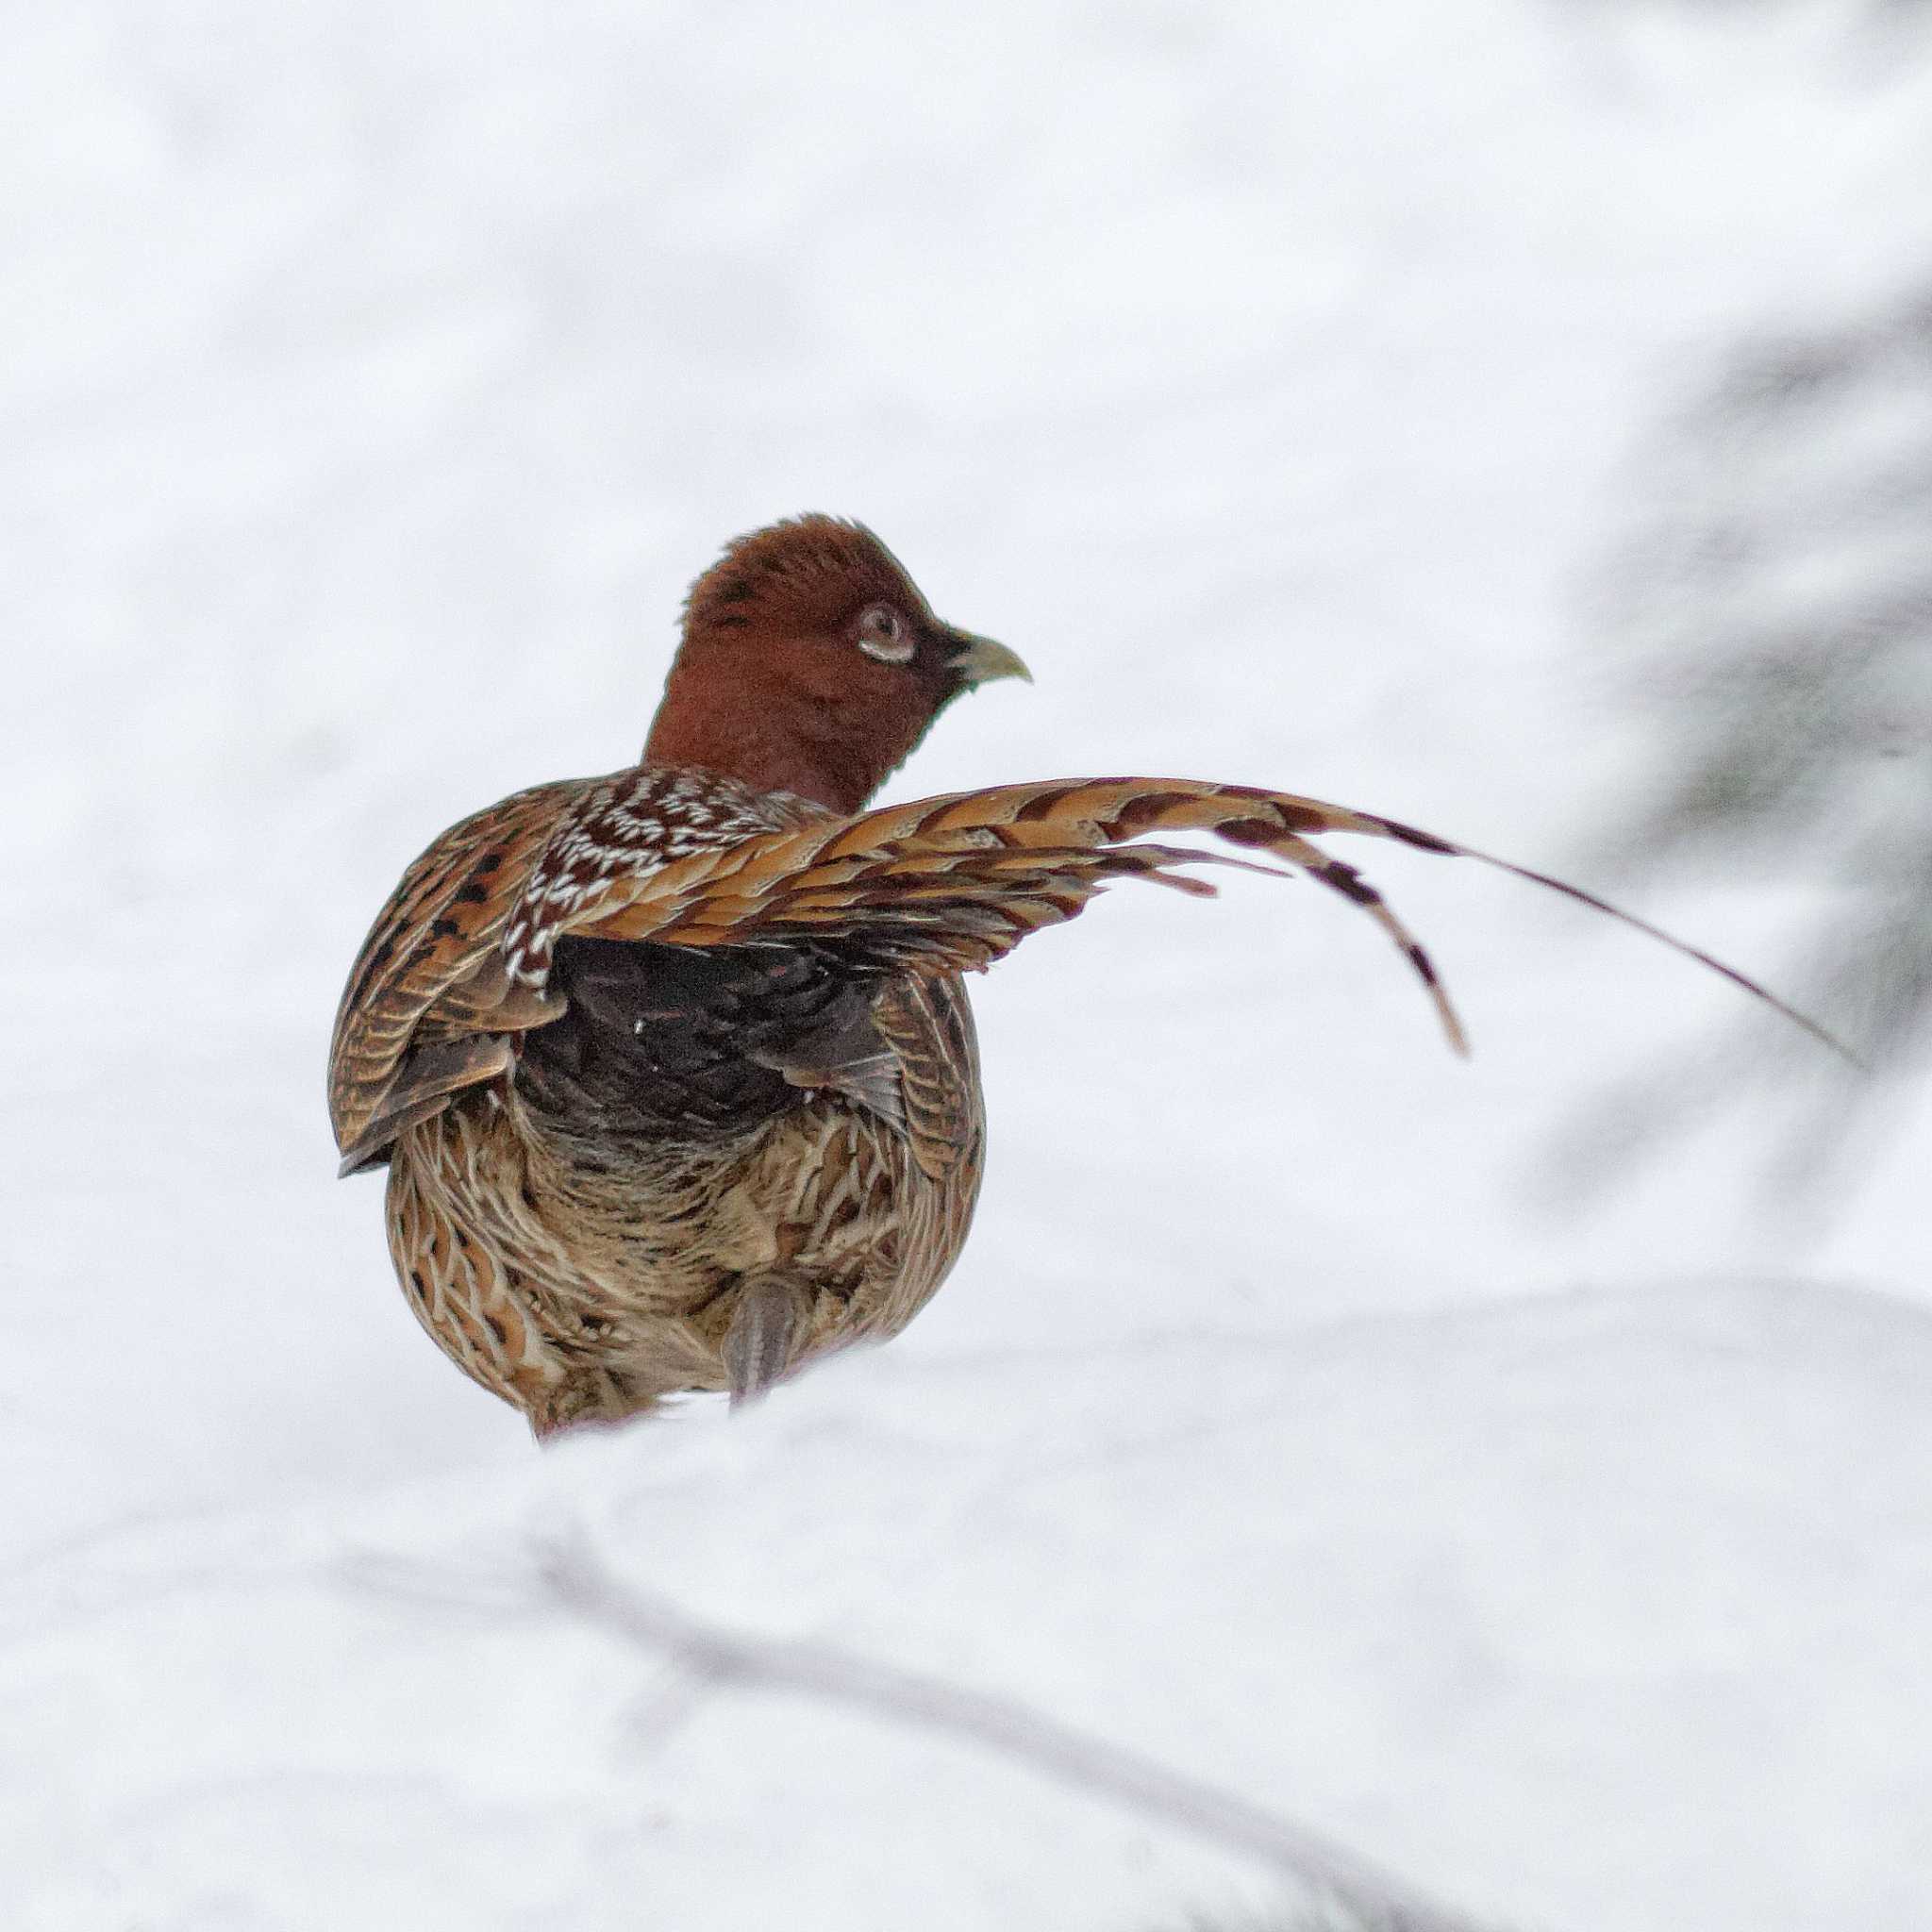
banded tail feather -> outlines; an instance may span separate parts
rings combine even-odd
[[[1592,892],[1550,874],[1381,815],[1297,794],[1195,780],[1121,777],[1052,781],[947,794],[862,813],[849,820],[765,835],[670,864],[625,889],[620,881],[562,928],[602,938],[648,938],[698,946],[741,942],[745,938],[833,933],[874,947],[894,964],[934,972],[985,968],[1039,927],[1075,916],[1110,879],[1139,877],[1207,896],[1215,889],[1174,869],[1206,863],[1283,874],[1227,853],[1133,841],[1175,830],[1208,832],[1244,851],[1262,852],[1350,902],[1379,924],[1423,984],[1452,1050],[1467,1053],[1467,1035],[1429,955],[1368,878],[1312,841],[1323,834],[1374,837],[1440,857],[1466,858],[1562,895],[1646,935],[1733,983],[1856,1065],[1858,1057],[1816,1021],[1718,957]]]

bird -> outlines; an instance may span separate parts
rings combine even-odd
[[[1124,879],[1212,896],[1202,864],[1307,875],[1377,923],[1419,979],[1454,1050],[1467,1038],[1431,958],[1363,874],[1316,841],[1353,834],[1496,866],[1605,912],[1690,956],[1836,1047],[1826,1031],[1738,970],[1582,889],[1392,819],[1268,788],[1130,775],[1006,784],[876,808],[869,802],[957,697],[992,681],[1031,675],[1011,648],[940,620],[893,553],[862,523],[811,512],[737,537],[691,585],[663,693],[638,762],[611,774],[524,789],[449,827],[407,869],[354,960],[332,1030],[327,1097],[343,1175],[387,1167],[387,1243],[412,1312],[456,1366],[524,1414],[537,1437],[646,1414],[691,1391],[751,1402],[829,1353],[899,1333],[941,1285],[964,1246],[980,1186],[986,1130],[977,1045],[964,980]],[[1173,834],[1210,834],[1214,847],[1169,843]]]

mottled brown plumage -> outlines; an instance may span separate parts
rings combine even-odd
[[[418,1318],[459,1367],[527,1414],[537,1432],[639,1412],[684,1389],[759,1392],[823,1352],[901,1329],[943,1280],[963,1243],[977,1190],[984,1133],[974,1031],[960,974],[986,967],[1039,927],[1074,917],[1108,880],[1135,877],[1207,894],[1180,865],[1277,859],[1342,895],[1380,923],[1424,981],[1454,1045],[1462,1032],[1426,956],[1359,874],[1311,842],[1326,832],[1386,838],[1432,853],[1484,858],[1401,823],[1281,792],[1194,781],[1125,777],[1000,787],[867,811],[864,803],[959,691],[1024,669],[1008,650],[940,623],[892,556],[860,525],[808,516],[740,539],[691,589],[681,643],[641,764],[601,778],[554,783],[517,793],[445,832],[406,873],[351,970],[331,1045],[330,1108],[345,1173],[388,1162],[391,1252]],[[1207,831],[1250,858],[1164,844],[1147,835]],[[1486,859],[1622,918],[1629,916],[1546,874]],[[1790,1013],[1754,983],[1694,948],[1679,948]]]

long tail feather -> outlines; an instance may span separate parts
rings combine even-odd
[[[1475,848],[1447,841],[1394,821],[1382,821],[1389,836],[1423,850],[1467,858],[1515,876],[1577,902],[1657,941],[1731,982],[1767,1006],[1860,1071],[1871,1071],[1865,1059],[1826,1027],[1740,970],[1662,927],[1591,891],[1560,878]]]
[[[1313,842],[1322,834],[1357,834],[1484,863],[1571,898],[1649,936],[1729,980],[1855,1064],[1858,1058],[1822,1025],[1736,968],[1645,920],[1566,881],[1388,818],[1294,794],[1202,781],[1136,777],[1043,782],[952,794],[875,809],[844,822],[764,837],[665,867],[630,887],[618,880],[567,925],[591,935],[713,946],[792,934],[841,935],[905,966],[947,972],[984,968],[1039,927],[1074,917],[1112,878],[1141,877],[1195,891],[1173,869],[1192,863],[1243,864],[1229,855],[1136,841],[1172,830],[1206,831],[1237,847],[1264,853],[1351,902],[1380,925],[1424,985],[1452,1049],[1467,1052],[1466,1034],[1429,956],[1369,880]]]

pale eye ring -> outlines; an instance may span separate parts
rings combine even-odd
[[[866,608],[859,615],[856,627],[857,641],[861,650],[877,660],[895,665],[908,663],[915,654],[916,643],[905,620],[900,613],[888,605],[875,604]]]

